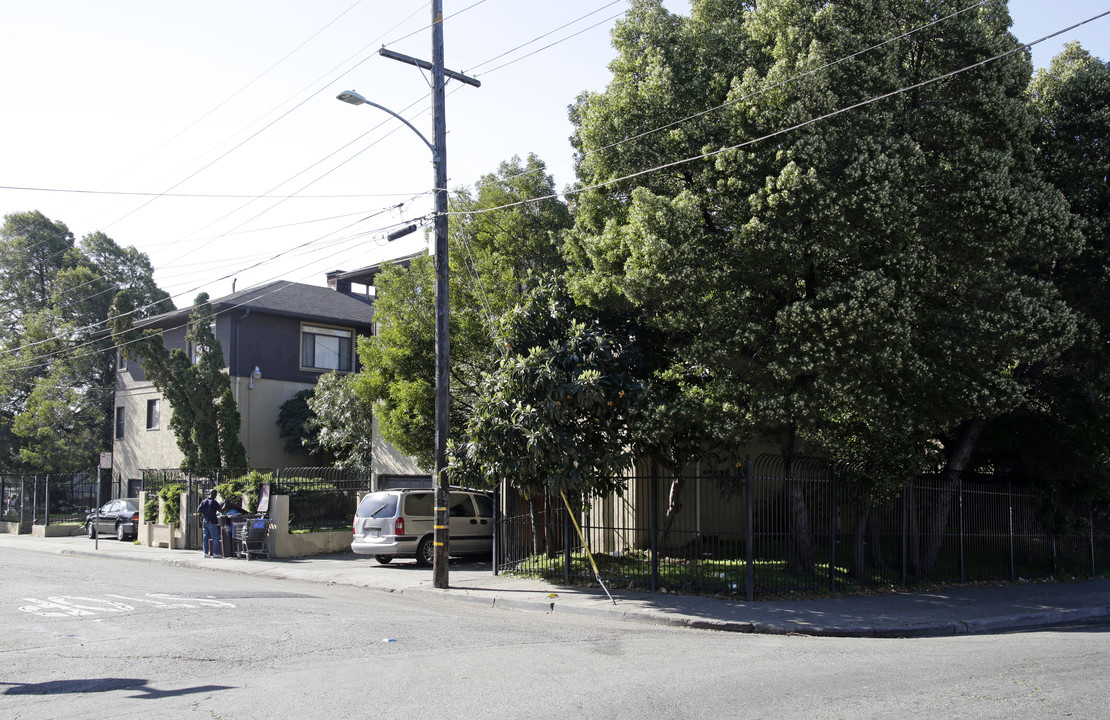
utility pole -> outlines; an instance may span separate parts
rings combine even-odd
[[[436,149],[435,176],[435,276],[436,280],[435,301],[435,353],[434,476],[435,497],[434,532],[433,587],[445,589],[449,587],[448,557],[449,543],[448,511],[449,493],[446,477],[446,449],[448,436],[449,386],[449,316],[448,209],[446,155],[445,84],[442,0],[432,0],[432,97],[434,133],[433,140]]]
[[[387,108],[367,100],[353,91],[340,94],[339,99],[352,104],[369,104],[396,116],[418,135],[433,152],[435,208],[434,230],[435,238],[435,388],[433,485],[435,490],[433,577],[434,588],[449,588],[448,560],[449,554],[449,535],[448,518],[449,492],[446,475],[449,416],[449,311],[448,208],[446,150],[445,85],[447,76],[478,88],[482,84],[476,79],[444,68],[444,54],[442,0],[432,0],[432,63],[383,48],[379,49],[379,55],[432,71],[433,139],[431,143],[406,120]]]

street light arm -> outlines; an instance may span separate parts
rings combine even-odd
[[[420,138],[431,151],[433,156],[433,162],[438,162],[438,153],[436,147],[414,126],[409,121],[399,114],[386,107],[367,99],[355,91],[345,91],[337,96],[338,99],[349,104],[356,105],[364,104],[372,106],[389,114],[402,122]]]

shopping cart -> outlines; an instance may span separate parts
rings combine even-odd
[[[232,528],[233,545],[236,557],[250,560],[252,556],[260,556],[270,559],[270,553],[268,541],[268,532],[269,520],[265,518],[253,518],[234,522]]]

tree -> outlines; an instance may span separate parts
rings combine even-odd
[[[453,442],[462,441],[462,430],[479,394],[482,375],[498,361],[493,332],[496,320],[528,294],[532,275],[561,268],[561,232],[571,224],[566,205],[554,197],[553,181],[538,158],[530,156],[525,163],[515,158],[479,180],[474,189],[459,189],[452,202],[450,268],[451,395],[449,425]],[[380,434],[400,451],[416,458],[422,467],[432,467],[434,454],[434,270],[431,258],[416,258],[408,268],[388,268],[378,276],[375,315],[380,331],[371,338],[359,339],[359,354],[363,369],[354,390],[362,401],[374,405]],[[537,202],[503,207],[534,198],[546,198]]]
[[[212,329],[214,320],[207,293],[200,293],[195,299],[185,338],[193,350],[192,358],[181,349],[167,350],[157,330],[137,331],[131,321],[134,305],[130,293],[122,292],[116,297],[112,312],[112,338],[127,357],[141,363],[147,377],[162,394],[171,408],[170,428],[183,455],[181,468],[246,468],[247,462],[245,450],[239,438],[240,418],[224,367],[223,350]]]
[[[1037,162],[1044,176],[1062,191],[1073,213],[1079,217],[1086,243],[1082,253],[1056,264],[1045,273],[1081,319],[1076,343],[1060,357],[1044,364],[1031,374],[1033,401],[997,421],[989,432],[990,457],[996,467],[1018,482],[1048,484],[1063,498],[1088,497],[1110,491],[1110,289],[1110,157],[1110,64],[1091,56],[1076,43],[1070,43],[1052,62],[1050,68],[1038,70],[1029,90],[1036,121]]]
[[[111,446],[115,354],[110,340],[99,333],[106,321],[112,297],[119,289],[130,286],[143,301],[142,315],[173,308],[166,294],[155,286],[148,258],[133,248],[122,249],[103,233],[89,234],[77,245],[67,227],[36,212],[6,215],[0,234],[0,377],[0,455],[5,465],[49,472],[71,471],[90,468],[99,452]]]
[[[466,428],[468,442],[453,456],[452,479],[467,484],[494,486],[505,482],[526,497],[564,494],[572,498],[624,489],[621,475],[631,462],[630,419],[640,389],[635,343],[605,331],[593,317],[579,315],[564,287],[556,281],[542,284],[501,324],[505,351],[495,370],[482,377],[482,390]]]
[[[373,425],[372,405],[362,400],[356,390],[355,383],[366,380],[354,375],[329,372],[320,377],[314,393],[307,401],[313,415],[307,426],[309,431],[315,434],[320,448],[333,454],[337,466],[355,468],[368,471],[372,467],[373,449],[372,429]]]
[[[1027,402],[1030,370],[1062,353],[1074,340],[1077,320],[1043,270],[1077,253],[1082,241],[1061,194],[1038,176],[1033,160],[1030,113],[1024,92],[1032,71],[1025,53],[1015,53],[983,67],[830,117],[821,117],[1016,48],[1004,4],[994,2],[928,27],[957,8],[945,2],[760,2],[694,1],[689,21],[671,15],[655,0],[639,0],[617,27],[613,80],[604,93],[582,96],[572,112],[582,192],[571,245],[576,296],[596,306],[632,307],[669,339],[669,371],[678,377],[703,376],[679,397],[696,408],[696,391],[706,387],[727,423],[711,428],[707,440],[724,445],[733,432],[780,438],[785,455],[814,450],[861,467],[880,482],[898,486],[939,460],[953,478],[965,468],[986,422]],[[804,494],[792,487],[791,571],[808,575],[814,566]],[[918,26],[926,29],[852,58],[853,53]],[[936,509],[935,527],[946,522],[949,491]],[[696,112],[709,113],[659,132],[655,129]],[[923,547],[919,565],[928,566],[938,547]],[[658,171],[598,186],[660,165]]]
[[[276,422],[279,427],[279,435],[284,441],[283,449],[287,453],[295,455],[308,455],[314,458],[320,457],[324,454],[319,442],[319,431],[314,422],[317,417],[310,404],[316,390],[310,388],[297,392],[281,404]]]

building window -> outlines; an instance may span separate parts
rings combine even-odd
[[[348,372],[352,370],[353,331],[344,329],[307,325],[302,325],[302,355],[301,364],[303,368],[319,370],[335,370]]]
[[[207,346],[191,342],[187,342],[187,355],[189,356],[191,364],[195,365],[199,363],[204,352],[209,349]],[[210,331],[214,339],[216,335],[216,322],[214,319],[210,324]]]
[[[160,416],[160,399],[147,400],[146,427],[149,430],[155,430],[159,428]]]
[[[116,407],[115,424],[115,439],[124,439],[124,407]]]

